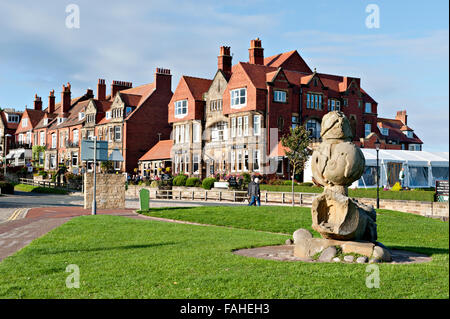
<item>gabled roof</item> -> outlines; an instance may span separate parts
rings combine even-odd
[[[35,128],[36,126],[42,118],[44,116],[45,112],[41,110],[27,109],[26,108],[22,116],[21,121],[25,118],[25,113],[29,119],[29,124],[26,128],[18,127],[15,134],[28,131],[31,129]]]
[[[161,140],[156,144],[146,153],[138,160],[141,161],[148,161],[152,160],[169,159],[171,158],[171,152],[173,144],[173,140]]]
[[[189,90],[193,96],[195,100],[202,100],[203,96],[203,93],[207,92],[213,81],[213,80],[202,78],[187,76],[183,75],[182,78],[185,82],[188,87]]]
[[[48,127],[57,116],[57,114],[53,113],[50,114],[45,112],[45,114],[44,115],[36,126],[35,129],[40,129]],[[46,125],[44,125],[44,120],[45,118],[49,119]]]
[[[245,62],[239,62],[237,65],[233,66],[233,74],[238,67],[242,68],[248,78],[256,88],[263,89],[267,89],[267,73],[277,72],[277,67],[270,67],[263,65],[253,64]]]
[[[378,118],[377,121],[378,126],[388,129],[388,136],[380,135],[382,138],[387,140],[390,139],[406,143],[423,144],[420,138],[419,139],[415,133],[413,133],[413,138],[409,138],[403,133],[402,128],[405,126],[402,121],[394,119]],[[411,131],[413,130],[408,127]]]
[[[300,55],[297,50],[293,50],[288,52],[282,53],[272,56],[264,58],[264,65],[271,67],[282,67],[283,69],[287,69],[293,71],[297,71],[307,73],[313,73],[309,67]]]

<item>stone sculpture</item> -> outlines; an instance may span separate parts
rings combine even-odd
[[[324,187],[324,191],[312,201],[312,228],[321,234],[324,239],[345,240],[360,240],[375,243],[377,239],[376,218],[376,213],[373,207],[365,205],[352,198],[348,198],[348,186],[360,178],[363,173],[365,165],[364,156],[360,149],[351,142],[352,136],[350,123],[343,113],[338,111],[333,111],[328,113],[323,117],[321,129],[322,142],[312,154],[311,165],[314,182]]]

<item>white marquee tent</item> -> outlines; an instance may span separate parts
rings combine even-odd
[[[388,150],[380,149],[379,154],[380,178],[379,186],[391,186],[397,182],[401,168],[403,167],[405,173],[404,186],[412,188],[419,188],[434,187],[436,180],[449,180],[449,152],[443,152],[410,151],[402,150]],[[361,149],[365,157],[366,165],[364,173],[362,177],[351,185],[352,188],[357,187],[376,187],[376,169],[377,165],[375,149],[365,149]],[[305,168],[304,177],[304,181],[312,181],[312,175],[309,161]]]

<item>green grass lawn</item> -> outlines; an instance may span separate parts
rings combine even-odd
[[[41,193],[54,194],[62,194],[64,195],[68,193],[66,189],[51,188],[36,186],[24,184],[18,184],[14,186],[14,190],[16,191],[29,192]]]
[[[123,217],[102,215],[77,217],[46,235],[0,263],[0,298],[449,298],[448,223],[408,214],[386,211],[380,211],[378,224],[381,241],[389,246],[426,253],[433,256],[433,262],[424,264],[404,265],[380,264],[380,289],[365,287],[366,265],[321,263],[283,262],[250,258],[232,254],[232,250],[247,247],[281,244],[291,236],[255,231],[260,230],[289,233],[298,228],[310,228],[311,220],[308,210],[288,207],[208,207],[202,208],[168,209],[152,210],[149,214],[159,216],[232,226],[237,228],[190,225],[131,219]],[[80,288],[66,289],[65,281],[68,274],[65,270],[68,264],[77,264],[80,269]]]
[[[379,194],[381,199],[406,200],[424,201],[433,202],[435,193],[434,191],[426,190],[415,190],[393,191],[390,190],[386,191],[380,188]],[[360,188],[358,189],[349,189],[349,196],[359,198],[376,198],[376,188],[366,189]],[[261,190],[279,192],[291,192],[291,186],[287,185],[267,185],[263,184],[259,186]],[[294,186],[294,192],[315,193],[320,193],[324,190],[322,187],[312,186],[314,187],[304,186]]]

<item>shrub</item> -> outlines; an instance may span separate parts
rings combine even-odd
[[[177,176],[173,179],[173,186],[185,186],[187,181],[188,177],[189,176],[181,174]]]
[[[195,177],[191,177],[186,180],[185,186],[190,187],[198,187],[202,185],[202,184],[199,178]]]
[[[249,184],[251,181],[251,175],[249,173],[245,172],[242,175],[243,179],[243,183],[245,184]]]
[[[205,190],[210,190],[213,186],[216,181],[216,179],[212,177],[207,177],[209,178],[205,178],[202,183],[202,188],[207,189]]]
[[[155,180],[151,182],[150,187],[157,188],[159,188],[160,184],[161,186],[161,181],[159,181]]]
[[[0,181],[0,184],[1,194],[14,194],[14,185],[11,183],[3,181]]]
[[[290,180],[285,180],[283,183],[283,185],[286,185],[291,186],[292,185],[292,181]],[[295,182],[294,181],[294,186],[297,185],[299,185]]]

